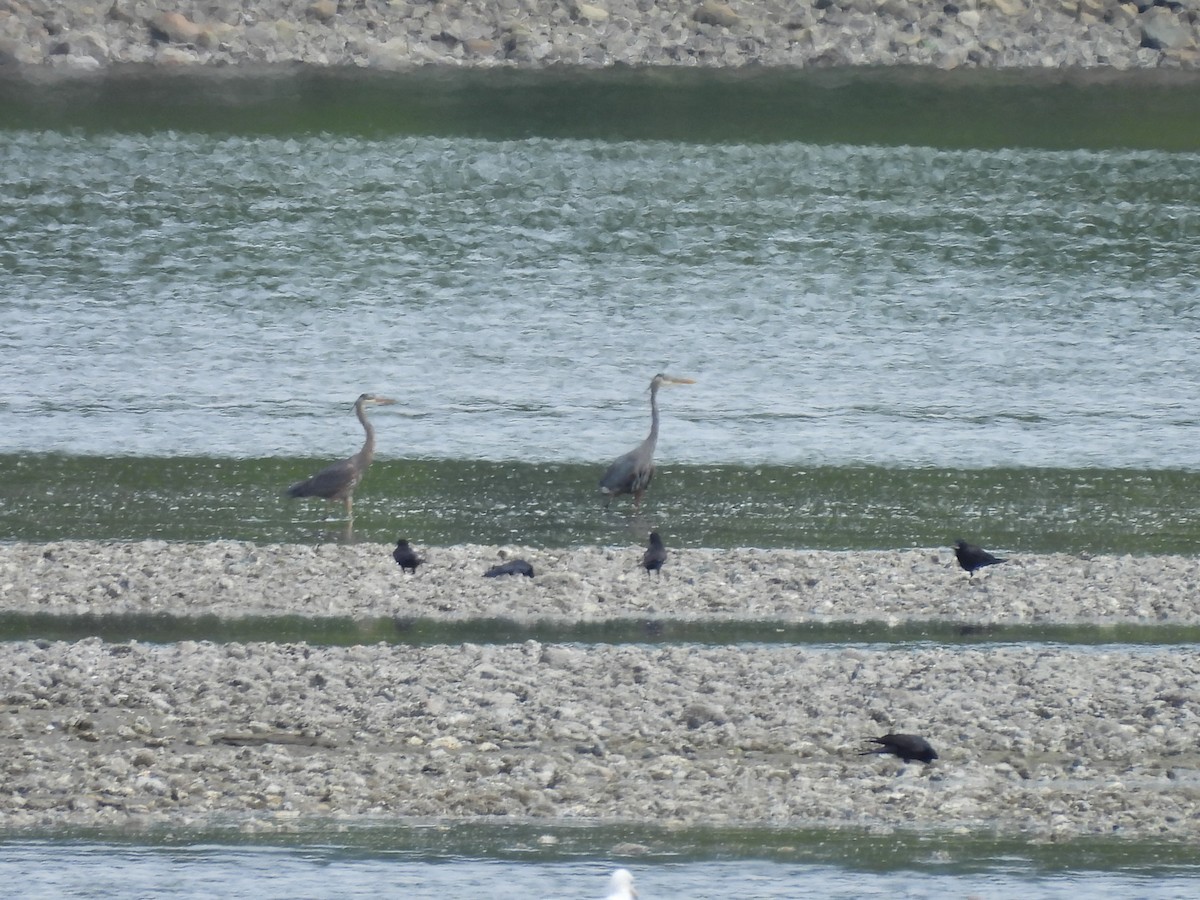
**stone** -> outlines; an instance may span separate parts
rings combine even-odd
[[[175,12],[159,13],[150,20],[149,25],[152,35],[159,40],[183,44],[194,43],[201,33],[201,28],[179,12]]]
[[[1179,14],[1164,7],[1156,6],[1141,14],[1138,21],[1141,28],[1143,46],[1153,49],[1168,49],[1175,50],[1196,46],[1196,35],[1193,27]]]
[[[497,46],[496,42],[490,39],[478,38],[470,38],[462,42],[464,50],[469,56],[476,57],[489,57],[494,56]]]
[[[335,0],[316,0],[306,8],[306,15],[311,19],[327,24],[331,22],[336,16],[338,7]]]
[[[742,20],[731,7],[716,0],[705,0],[693,15],[694,20],[702,24],[706,24],[729,28],[735,27]]]
[[[1019,17],[1027,11],[1028,7],[1025,0],[985,0],[986,4],[994,9],[1002,16],[1013,18]]]
[[[137,21],[136,16],[130,11],[128,2],[122,2],[122,0],[116,0],[109,8],[106,14],[109,20],[127,25],[132,25]]]
[[[575,19],[595,24],[607,22],[610,16],[608,11],[596,5],[584,3],[576,3],[572,9],[572,13]]]

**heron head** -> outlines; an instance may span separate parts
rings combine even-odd
[[[365,405],[392,405],[397,402],[395,399],[371,393],[363,393],[358,399],[357,403]]]
[[[654,389],[662,385],[681,384],[696,384],[695,380],[690,378],[672,376],[664,373],[658,373],[653,377],[650,388]]]

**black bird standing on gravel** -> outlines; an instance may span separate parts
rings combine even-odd
[[[869,742],[880,746],[861,751],[859,755],[880,754],[891,754],[900,758],[907,763],[915,760],[929,764],[939,756],[925,738],[916,735],[893,733],[877,738],[868,739]]]
[[[984,550],[980,547],[969,543],[959,538],[954,545],[956,557],[960,566],[969,573],[971,579],[976,570],[988,566],[1005,562],[1006,558],[999,558]]]
[[[648,576],[651,571],[657,571],[661,578],[661,569],[667,558],[667,551],[660,536],[657,532],[650,532],[648,548],[644,553],[641,564],[646,570]]]
[[[401,539],[397,541],[397,545],[393,552],[393,557],[402,570],[409,571],[415,575],[417,566],[424,563],[424,559],[420,558],[412,548],[407,540]]]
[[[484,577],[496,577],[512,575],[529,577],[531,578],[535,576],[534,570],[531,564],[522,559],[514,559],[504,563],[495,565],[490,568],[484,573]]]

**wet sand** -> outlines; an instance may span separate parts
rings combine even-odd
[[[1044,840],[1096,835],[1193,840],[1200,835],[1200,650],[1191,646],[1073,648],[1053,645],[901,646],[469,644],[329,647],[278,643],[108,643],[92,638],[73,642],[13,641],[0,644],[4,794],[0,799],[0,829],[42,829],[66,826],[292,829],[317,820],[366,826],[414,819],[710,825],[926,828],[1023,834]],[[0,546],[0,607],[9,612],[340,615],[580,621],[648,615],[693,620],[952,619],[956,621],[1189,623],[1197,565],[1191,558],[1020,557],[968,580],[947,550],[864,553],[675,551],[659,581],[636,568],[640,547],[554,551],[510,548],[537,568],[537,578],[483,579],[482,571],[501,556],[495,547],[432,548],[416,577],[399,572],[386,545],[302,546],[77,543]],[[930,766],[859,754],[863,739],[891,731],[924,733],[942,757]]]

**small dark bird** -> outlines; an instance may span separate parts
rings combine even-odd
[[[860,755],[879,754],[892,754],[899,757],[906,763],[916,760],[927,764],[938,758],[938,754],[924,738],[916,735],[908,734],[888,734],[878,738],[867,739],[869,743],[881,745],[877,747],[861,751]]]
[[[1006,558],[999,558],[984,550],[959,538],[954,545],[956,557],[960,566],[969,573],[971,579],[976,570],[988,566],[1005,562]]]
[[[484,573],[484,577],[495,577],[511,575],[525,576],[530,578],[534,577],[535,573],[531,564],[522,559],[514,559],[502,564],[495,565],[490,568]]]
[[[661,569],[667,558],[667,551],[660,536],[657,532],[650,532],[649,537],[648,549],[644,553],[641,564],[646,570],[648,576],[651,571],[656,571],[661,578]]]
[[[401,539],[397,541],[397,545],[393,552],[393,557],[402,570],[410,571],[415,575],[417,567],[425,562],[424,558],[420,558],[412,548],[407,540]]]

